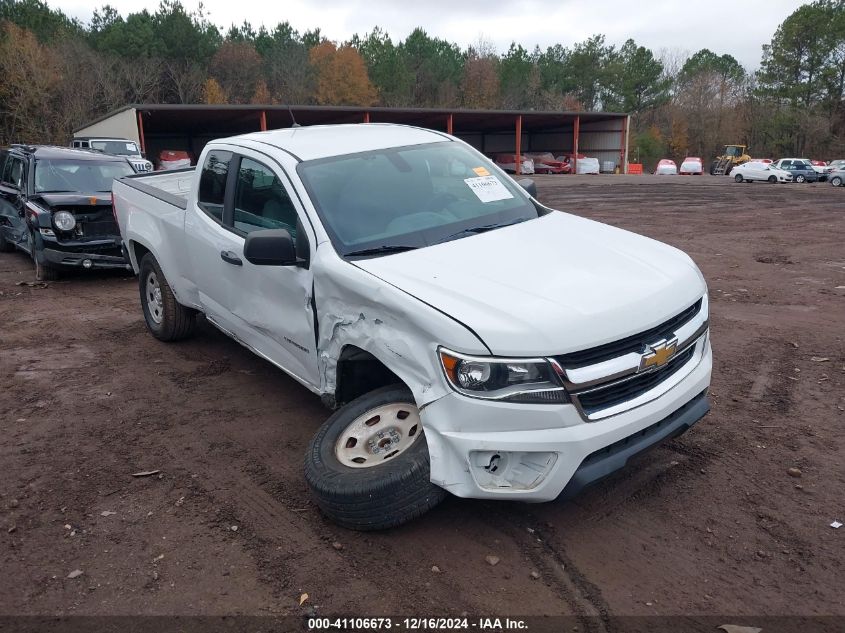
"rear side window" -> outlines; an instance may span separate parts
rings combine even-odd
[[[237,181],[234,204],[234,228],[244,233],[262,229],[287,229],[293,238],[295,238],[297,215],[293,205],[281,182],[272,169],[245,156],[241,161]]]
[[[2,180],[4,184],[10,185],[22,190],[24,182],[24,165],[22,160],[11,155],[5,162],[2,175]]]
[[[200,178],[198,198],[198,206],[217,221],[222,223],[226,185],[229,167],[233,153],[224,151],[211,151],[207,157]]]

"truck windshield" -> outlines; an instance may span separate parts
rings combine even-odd
[[[141,156],[136,144],[130,141],[116,140],[90,140],[90,148],[104,153],[113,155],[136,156]]]
[[[34,187],[36,193],[60,192],[75,192],[90,193],[111,191],[113,179],[135,174],[134,170],[127,162],[120,160],[105,161],[89,160],[41,159],[36,162],[34,176]]]
[[[461,238],[535,218],[539,213],[525,192],[508,177],[499,175],[486,158],[454,141],[381,150],[303,162],[297,168],[336,250],[343,256],[384,255]]]

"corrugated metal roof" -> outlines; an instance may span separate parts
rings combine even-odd
[[[257,120],[261,112],[266,112],[268,128],[290,127],[293,116],[300,125],[339,123],[360,123],[367,114],[371,122],[389,122],[440,128],[445,128],[447,119],[451,114],[454,128],[463,132],[479,131],[512,130],[517,116],[523,115],[523,131],[569,126],[579,116],[583,126],[592,122],[609,121],[627,117],[624,113],[515,110],[472,110],[456,108],[400,108],[345,106],[222,104],[128,104],[74,130],[78,131],[132,108],[144,114],[145,127],[148,123],[158,131],[183,131],[187,129],[203,130],[213,123],[233,129]]]

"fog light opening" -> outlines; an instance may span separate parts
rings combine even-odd
[[[88,269],[92,268],[93,264],[92,260],[88,259],[83,259],[82,264],[83,268]]]

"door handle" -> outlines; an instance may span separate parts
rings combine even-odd
[[[220,255],[222,260],[233,265],[242,266],[243,264],[242,260],[230,251],[221,251]]]

